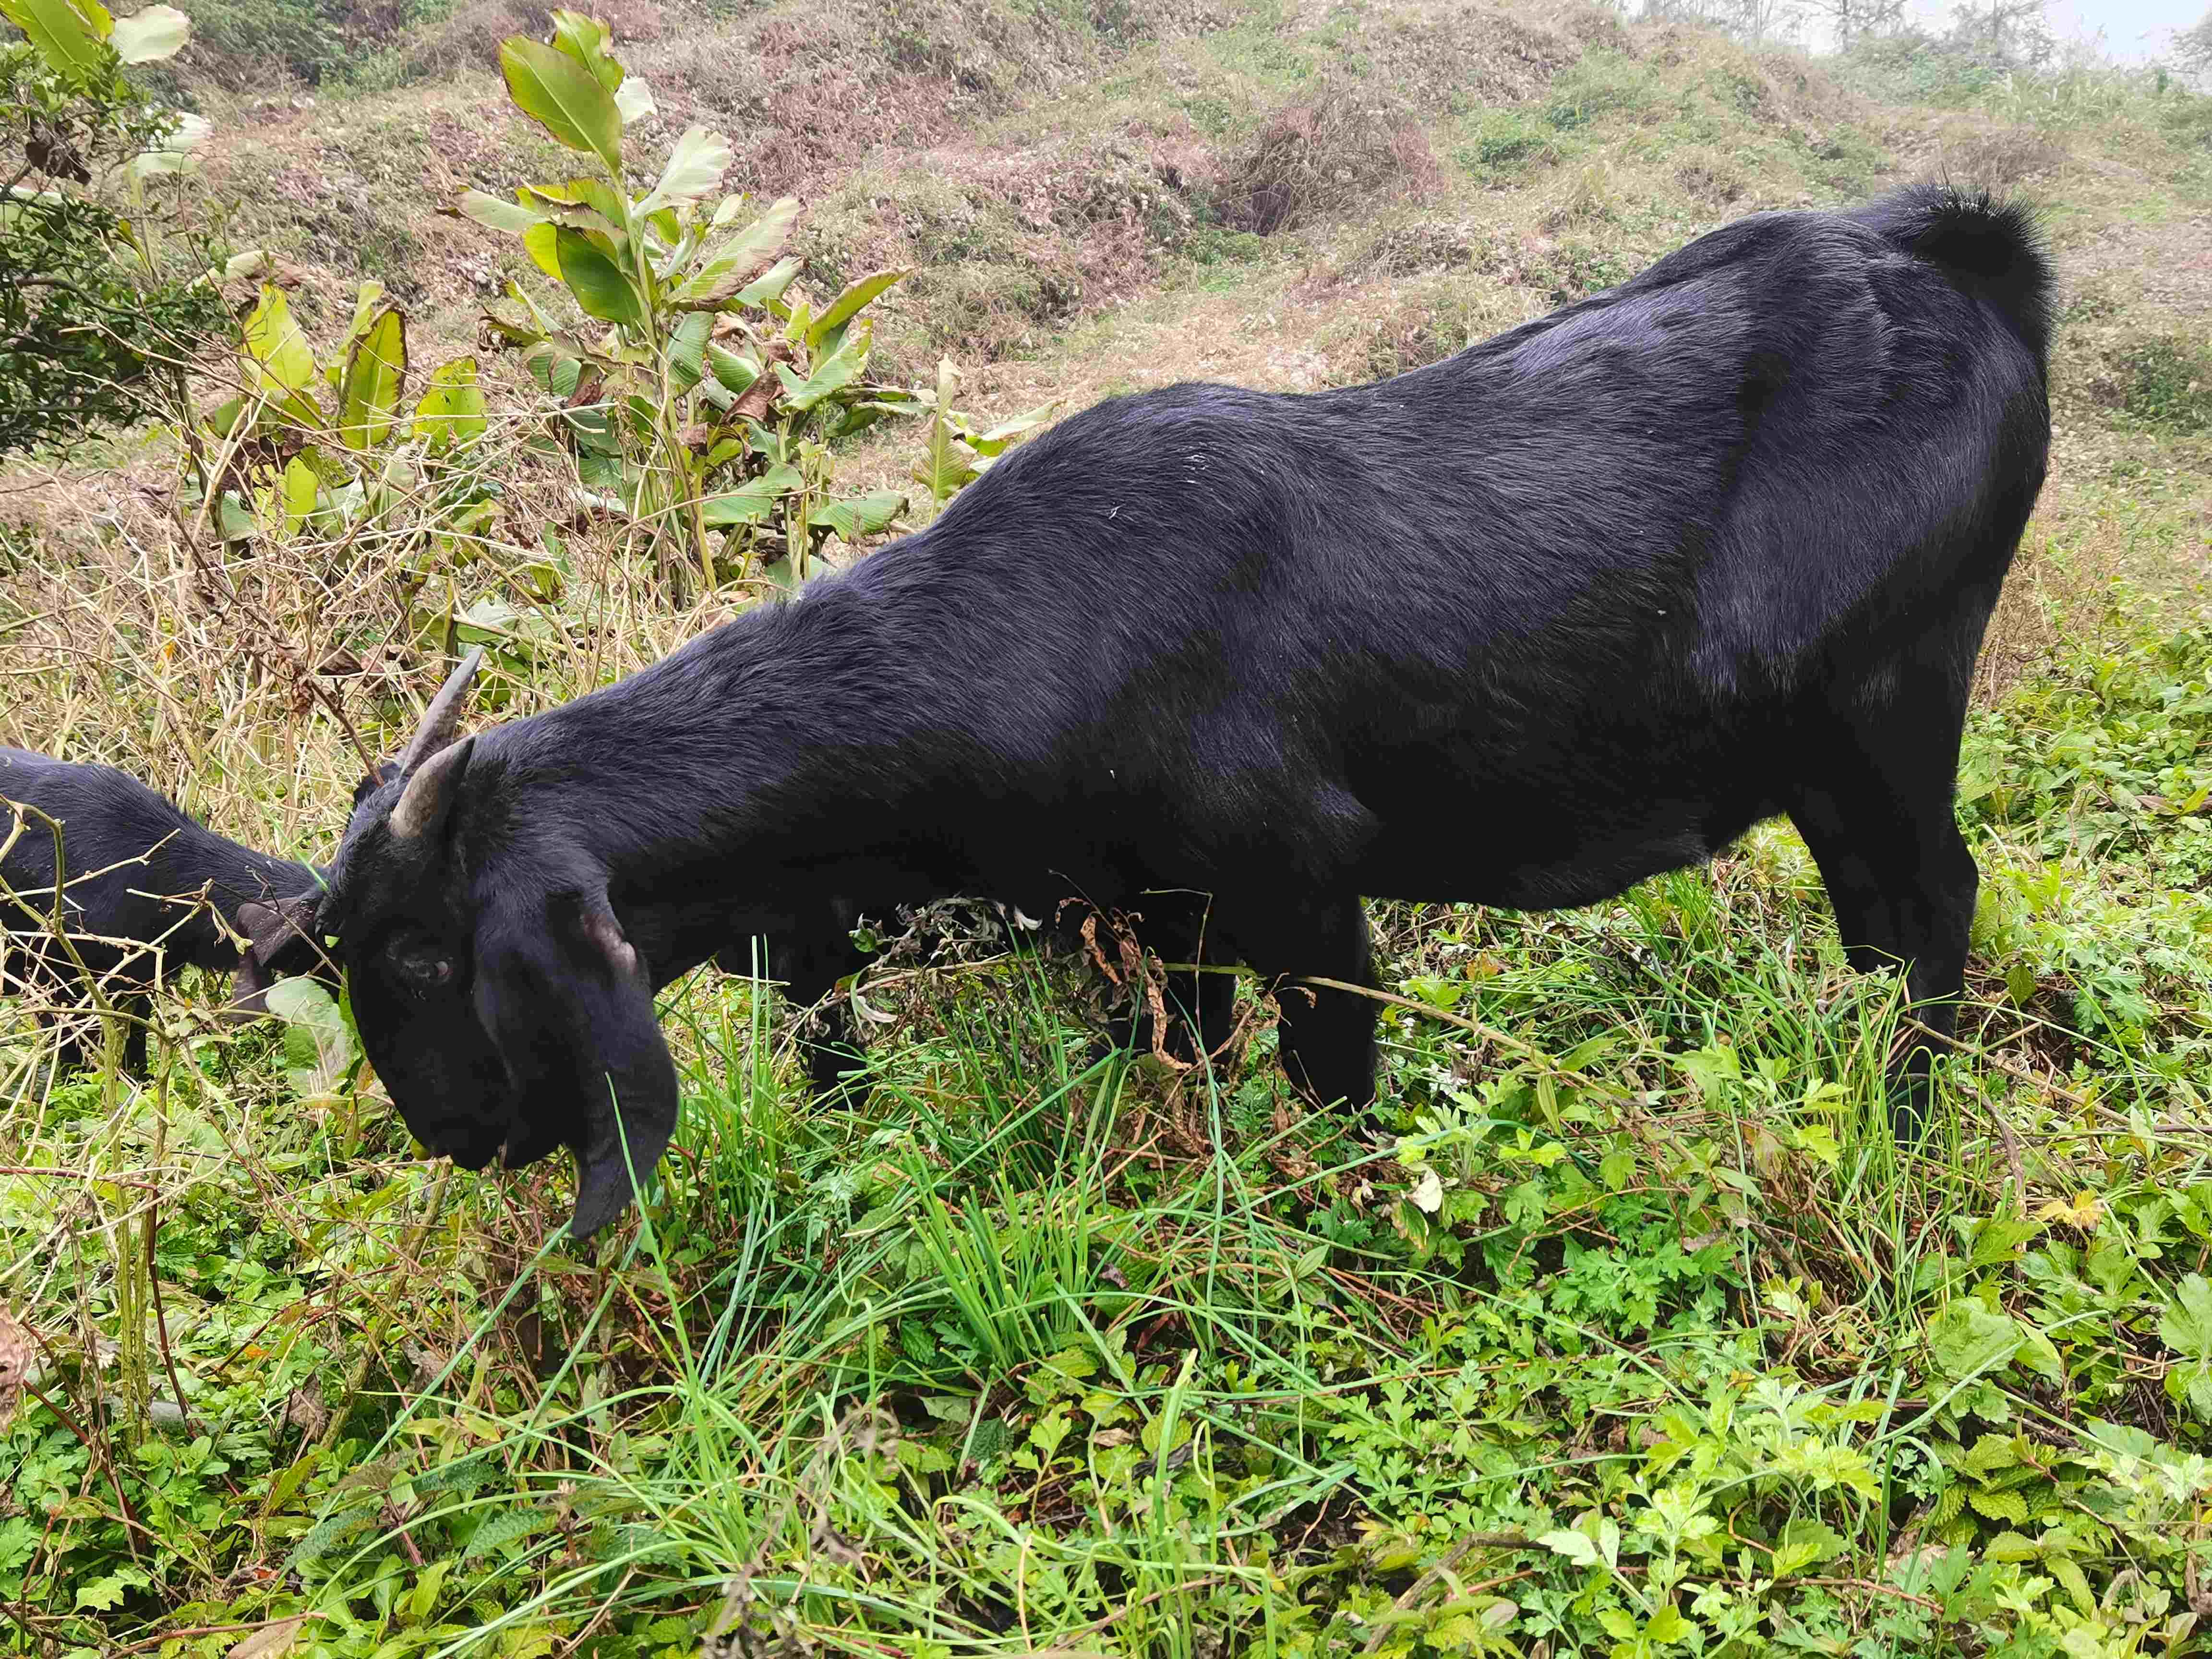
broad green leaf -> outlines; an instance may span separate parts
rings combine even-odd
[[[27,37],[33,47],[51,67],[63,72],[91,70],[98,67],[102,58],[102,44],[112,28],[112,20],[98,3],[71,4],[69,0],[0,0],[0,14]]]
[[[1708,1047],[1680,1054],[1677,1062],[1688,1075],[1702,1098],[1711,1101],[1725,1090],[1726,1085],[1741,1079],[1741,1065],[1735,1048],[1728,1047]]]
[[[2095,1595],[2080,1565],[2066,1555],[2052,1553],[2045,1557],[2044,1565],[2067,1589],[2076,1607],[2085,1618],[2094,1618],[2097,1609]]]
[[[879,533],[889,527],[908,507],[907,497],[895,491],[877,491],[829,504],[809,515],[809,525],[825,527],[848,544],[857,542],[862,536]]]
[[[627,196],[604,180],[587,178],[569,179],[559,186],[523,185],[516,192],[523,204],[559,222],[573,223],[579,228],[599,228],[620,232],[629,215]],[[564,210],[587,209],[605,222],[604,227],[588,225],[585,219]]]
[[[1062,400],[1056,398],[1047,404],[1011,417],[982,433],[970,434],[968,441],[979,453],[987,457],[996,457],[1018,439],[1046,423],[1058,409]]]
[[[266,274],[270,267],[270,257],[264,249],[254,249],[229,257],[219,270],[210,273],[210,278],[221,283]]]
[[[584,364],[580,358],[561,350],[554,343],[548,341],[532,350],[525,359],[525,368],[544,390],[564,400],[573,397],[581,380]]]
[[[1827,1124],[1816,1122],[1801,1127],[1796,1133],[1799,1146],[1829,1169],[1836,1167],[1840,1157],[1840,1146],[1831,1127]]]
[[[1657,1608],[1644,1626],[1642,1634],[1647,1643],[1662,1645],[1672,1645],[1690,1640],[1699,1633],[1698,1626],[1681,1613],[1677,1607],[1670,1604]]]
[[[229,438],[248,408],[247,400],[242,398],[231,398],[220,404],[206,416],[206,427],[219,438]]]
[[[287,461],[282,477],[281,496],[284,516],[284,532],[289,535],[297,531],[317,510],[321,477],[305,450]]]
[[[315,367],[312,349],[293,317],[283,293],[273,285],[264,284],[258,303],[243,325],[243,342],[254,385],[258,390],[292,392],[302,392],[314,380]]]
[[[218,535],[226,542],[238,542],[250,540],[258,528],[251,510],[234,491],[224,491],[218,499],[216,514]]]
[[[287,1081],[301,1102],[309,1103],[328,1098],[352,1063],[356,1041],[330,991],[312,977],[300,976],[280,981],[270,988],[265,1000],[270,1012],[285,1022],[284,1048]]]
[[[803,380],[781,363],[775,364],[776,372],[785,386],[785,404],[796,412],[804,412],[857,379],[866,364],[872,345],[872,328],[864,322],[854,329],[830,356],[815,366],[812,373]]]
[[[655,114],[659,112],[649,84],[641,76],[627,75],[614,92],[614,99],[620,118],[627,125]]]
[[[934,501],[943,502],[978,474],[976,453],[957,435],[951,420],[951,404],[959,384],[959,373],[950,358],[943,358],[939,364],[935,405],[923,456],[910,474],[929,489]]]
[[[2031,1323],[2022,1322],[2022,1338],[2014,1362],[2055,1383],[2063,1383],[2066,1378],[2066,1368],[2057,1348],[2046,1334]]]
[[[556,47],[522,37],[512,37],[501,44],[500,60],[503,76],[514,103],[560,143],[572,149],[596,154],[619,177],[622,118],[608,88],[581,64]]]
[[[1930,1322],[1926,1331],[1931,1353],[1944,1373],[1954,1379],[1964,1379],[1996,1368],[2010,1359],[2020,1346],[2021,1335],[2019,1325],[2010,1316],[1990,1308],[1978,1296],[1958,1297]]]
[[[981,474],[980,459],[963,441],[951,435],[948,427],[933,423],[929,444],[921,460],[912,469],[909,475],[929,489],[933,499],[942,503]]]
[[[611,33],[600,21],[586,13],[556,8],[549,16],[554,30],[553,46],[589,72],[607,92],[613,94],[625,79],[625,70],[610,52]]]
[[[526,252],[544,274],[556,282],[562,280],[556,250],[558,228],[550,222],[542,221],[524,231],[522,239]]]
[[[546,222],[544,215],[532,209],[474,189],[463,189],[449,212],[506,234],[523,237],[532,228]]]
[[[2161,1316],[2159,1327],[2160,1340],[2170,1348],[2185,1358],[2199,1360],[2212,1359],[2212,1283],[2201,1273],[2191,1273],[2182,1279]]]
[[[765,307],[778,301],[804,265],[803,259],[790,258],[780,261],[769,270],[738,291],[732,299],[732,306],[738,307]]]
[[[131,174],[139,179],[185,173],[198,167],[197,152],[212,133],[212,124],[204,117],[189,113],[178,116],[174,125],[159,139],[155,147],[134,156],[131,163]]]
[[[759,365],[752,360],[710,342],[707,347],[706,361],[716,381],[731,394],[741,394],[751,386],[761,372]]]
[[[795,466],[778,465],[736,489],[708,499],[702,503],[702,520],[708,527],[720,528],[765,520],[784,495],[801,484],[802,476]]]
[[[880,271],[862,278],[848,286],[811,325],[807,339],[811,349],[816,349],[830,331],[842,325],[881,294],[912,273],[911,269],[895,269]]]
[[[126,1565],[84,1583],[76,1589],[74,1605],[76,1610],[106,1612],[116,1609],[131,1589],[146,1587],[151,1581],[146,1571]]]
[[[187,41],[191,24],[187,15],[168,5],[156,3],[113,22],[110,40],[123,64],[133,64],[165,60],[175,55]]]
[[[1538,1545],[1567,1559],[1579,1566],[1591,1566],[1597,1564],[1599,1558],[1596,1544],[1581,1532],[1562,1529],[1544,1534],[1535,1540]]]
[[[668,361],[672,375],[679,390],[687,392],[698,384],[705,374],[705,354],[714,319],[711,312],[687,312],[677,323],[669,340]]]
[[[373,320],[348,356],[339,398],[340,438],[350,448],[362,451],[381,442],[392,428],[404,389],[407,362],[404,322],[397,307],[386,307]]]
[[[585,233],[562,225],[556,232],[556,256],[561,278],[588,316],[641,329],[647,324],[643,304],[629,280],[608,252]]]
[[[1770,1571],[1778,1577],[1802,1571],[1805,1567],[1831,1560],[1844,1552],[1848,1544],[1838,1533],[1817,1520],[1801,1516],[1788,1522],[1776,1547]]]
[[[694,124],[678,137],[656,186],[639,205],[638,212],[647,216],[665,206],[696,202],[716,186],[731,163],[733,155],[725,137]]]
[[[356,306],[349,325],[336,347],[337,360],[325,372],[334,388],[342,376],[345,361],[380,309],[384,291],[383,283],[374,279],[367,279],[361,283],[357,291]]]
[[[781,253],[798,216],[799,204],[795,198],[784,198],[776,202],[756,222],[712,253],[702,266],[672,295],[673,304],[688,308],[714,307],[739,293],[742,288],[769,268]]]

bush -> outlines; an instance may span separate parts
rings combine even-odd
[[[15,187],[0,204],[0,453],[73,444],[100,425],[127,423],[144,415],[149,383],[172,392],[200,341],[229,320],[213,283],[200,279],[210,260],[207,247],[185,234],[184,203],[169,191],[203,125],[155,106],[124,75],[116,47],[71,11],[45,11],[37,42],[0,43],[0,168]],[[158,54],[142,31],[120,32],[141,58]]]

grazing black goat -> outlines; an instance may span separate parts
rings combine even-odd
[[[124,1059],[135,1070],[145,1064],[147,998],[157,977],[186,965],[235,975],[230,1012],[242,1020],[260,1013],[267,988],[277,976],[315,971],[323,961],[315,940],[295,923],[312,919],[317,874],[309,866],[254,851],[206,829],[159,793],[111,767],[61,762],[29,751],[0,746],[0,843],[15,836],[0,866],[0,985],[12,990],[37,983],[85,1000],[83,975],[51,930],[56,896],[53,830],[38,815],[12,811],[7,802],[33,809],[62,825],[64,930],[102,994],[130,1020]],[[65,1061],[83,1063],[86,1046],[72,1040],[62,1047]]]
[[[1855,964],[1909,963],[1908,995],[1938,1032],[1953,1022],[1978,875],[1952,816],[1957,750],[1977,647],[2045,473],[2050,272],[2027,215],[1984,197],[1927,185],[1846,212],[1762,213],[1700,238],[1627,283],[1391,381],[1298,397],[1195,384],[1100,404],[1012,453],[921,533],[708,634],[623,684],[456,742],[470,663],[441,691],[399,769],[353,812],[319,918],[337,939],[366,1049],[416,1135],[468,1166],[575,1151],[579,1236],[616,1217],[675,1128],[678,1080],[655,1020],[653,989],[739,937],[824,940],[824,915],[963,892],[1048,915],[1064,894],[1134,913],[1166,961],[1242,962],[1268,977],[1370,981],[1364,895],[1544,908],[1589,904],[1720,850],[1760,818],[1787,812],[1811,845]],[[1375,1088],[1374,1006],[1356,994],[1300,987],[1280,998],[1282,1063],[1315,1099],[1368,1103]],[[1181,989],[1206,1034],[1228,1012],[1222,975]]]

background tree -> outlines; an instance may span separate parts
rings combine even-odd
[[[2212,77],[2212,9],[2193,26],[2179,33],[2176,39],[2173,56],[2177,66],[2185,73],[2201,81]]]
[[[207,123],[161,106],[131,82],[126,67],[173,56],[189,33],[184,14],[159,4],[117,21],[94,0],[0,0],[0,12],[18,37],[0,41],[0,453],[71,446],[96,428],[142,418],[155,397],[180,389],[182,366],[202,339],[230,322],[216,286],[207,280],[210,247],[181,185]]]

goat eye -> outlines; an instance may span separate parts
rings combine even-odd
[[[388,952],[394,969],[409,988],[419,994],[437,989],[450,981],[454,974],[454,960],[429,948],[396,946]]]

